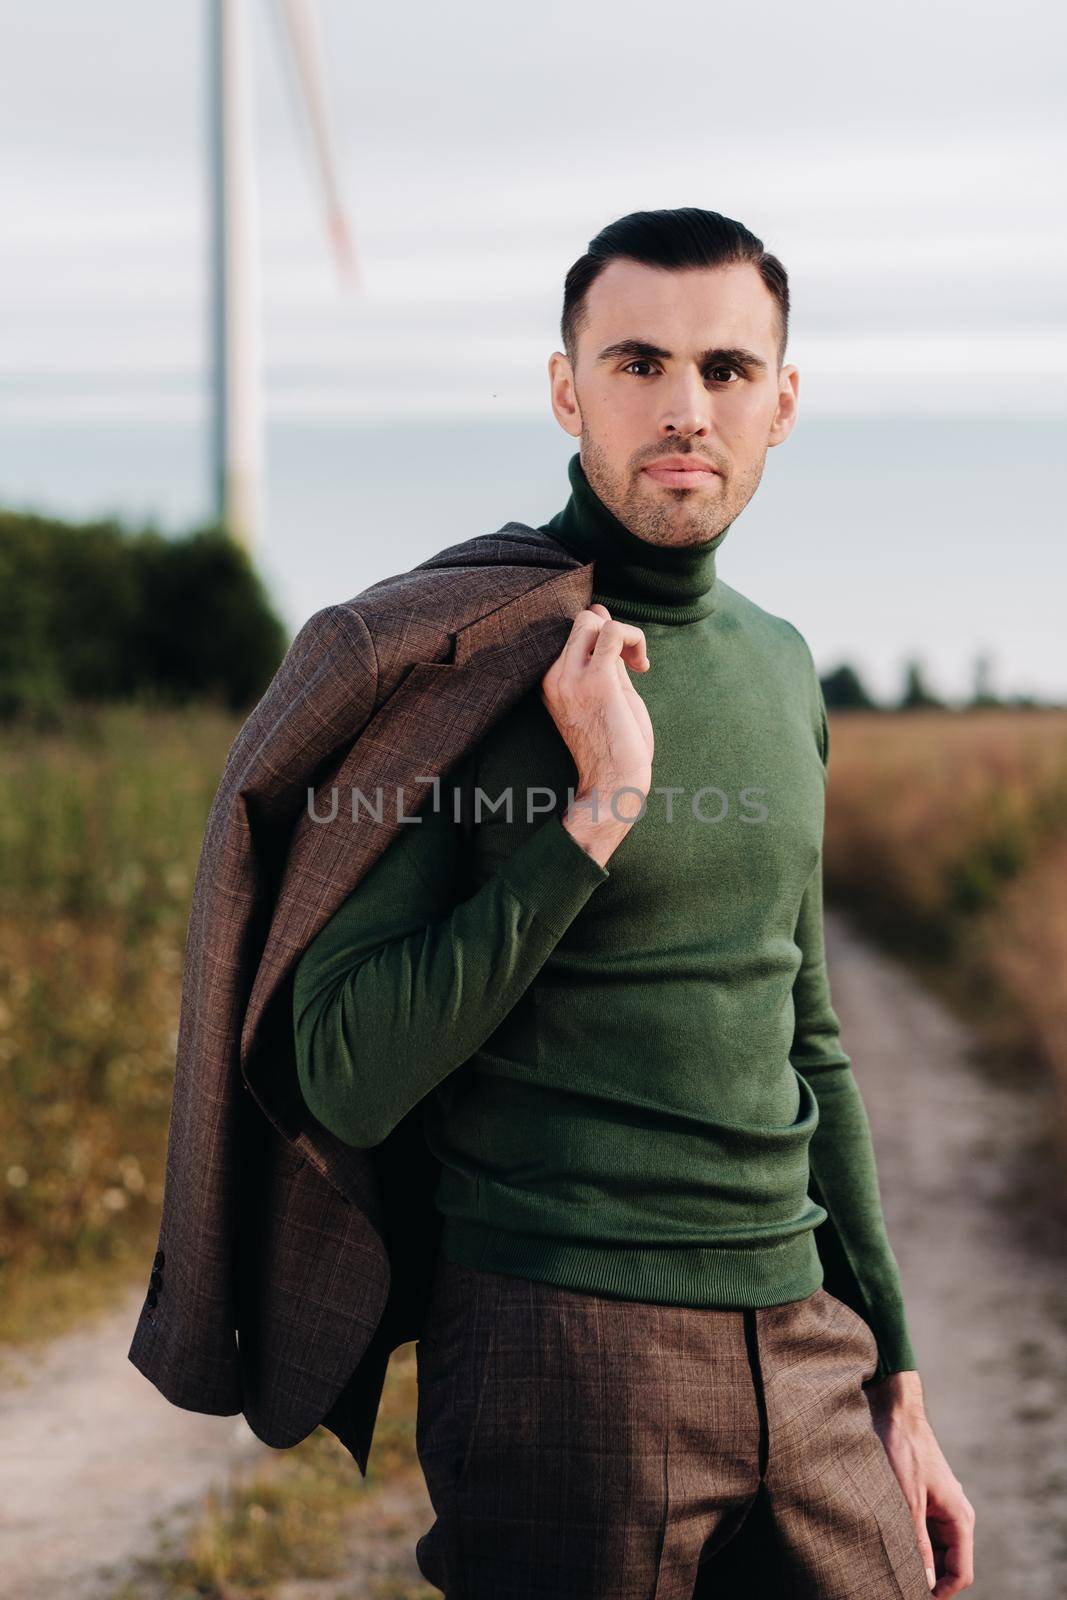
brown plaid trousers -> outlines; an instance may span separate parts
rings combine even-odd
[[[420,1572],[450,1600],[757,1600],[928,1600],[929,1588],[906,1500],[873,1424],[863,1386],[876,1372],[876,1342],[867,1322],[823,1287],[799,1301],[757,1310],[701,1309],[628,1301],[455,1264],[439,1255],[424,1333],[416,1348],[419,1388],[416,1447],[437,1519],[415,1548]]]

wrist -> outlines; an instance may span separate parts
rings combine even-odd
[[[602,786],[589,785],[574,792],[561,820],[563,826],[587,853],[602,867],[625,837],[643,809],[645,799],[636,789],[622,785],[608,789]]]
[[[639,819],[646,808],[650,781],[644,782],[620,774],[607,777],[580,779],[578,789],[569,789],[568,815],[575,814],[605,825],[616,823],[628,826]]]
[[[888,1374],[865,1384],[865,1391],[872,1409],[882,1416],[910,1416],[925,1417],[925,1404],[921,1379],[917,1369]]]

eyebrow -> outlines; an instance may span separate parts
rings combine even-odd
[[[599,352],[596,361],[604,363],[622,359],[670,360],[674,358],[671,352],[650,342],[638,339],[630,338],[613,343]],[[753,352],[740,348],[716,347],[703,352],[699,359],[702,366],[714,363],[723,364],[730,363],[762,371],[767,369],[767,362]]]

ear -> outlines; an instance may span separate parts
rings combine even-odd
[[[548,366],[552,410],[557,420],[566,433],[575,438],[581,437],[583,425],[570,360],[564,353],[556,351],[550,356]]]
[[[795,365],[782,366],[779,376],[778,404],[771,426],[768,441],[769,445],[777,445],[787,438],[796,422],[798,406],[799,372]]]

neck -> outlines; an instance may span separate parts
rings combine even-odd
[[[567,463],[571,492],[568,502],[542,529],[585,562],[594,562],[592,602],[602,602],[614,616],[637,622],[689,623],[706,617],[716,609],[719,597],[714,558],[731,524],[712,539],[688,546],[659,546],[637,536],[609,510],[590,485],[578,452]]]

